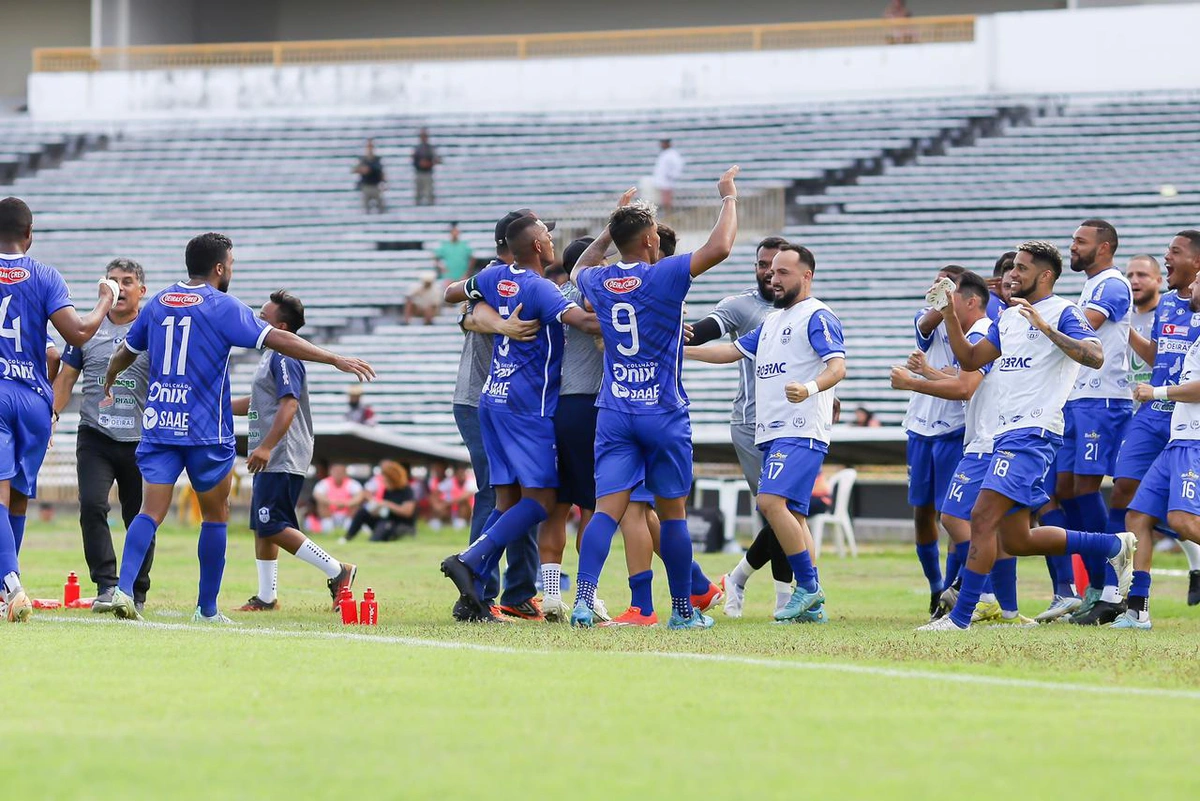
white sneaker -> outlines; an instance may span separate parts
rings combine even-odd
[[[956,286],[953,280],[947,277],[944,277],[937,280],[926,294],[925,298],[927,303],[935,309],[941,311],[948,303],[948,294],[956,290]]]
[[[1079,598],[1072,596],[1062,596],[1056,595],[1053,599],[1051,605],[1044,611],[1035,616],[1034,620],[1039,623],[1048,623],[1068,615],[1081,606],[1083,601]]]
[[[965,631],[970,629],[970,627],[962,628],[957,625],[949,615],[930,622],[917,628],[916,631]]]
[[[719,585],[725,594],[724,605],[724,614],[731,618],[741,618],[743,613],[745,588],[734,581],[726,574],[719,579]]]
[[[19,588],[9,594],[5,603],[4,618],[7,622],[19,623],[27,621],[31,615],[33,608],[32,603],[23,589]]]
[[[1128,596],[1132,579],[1133,565],[1133,557],[1137,548],[1136,535],[1128,531],[1117,534],[1122,544],[1121,548],[1117,555],[1108,560],[1118,577],[1118,593],[1123,597]]]
[[[192,618],[193,623],[217,624],[224,625],[240,625],[223,614],[219,611],[213,616],[209,617],[202,614],[201,609],[197,607]]]
[[[592,611],[595,618],[603,622],[608,622],[612,620],[604,602],[600,598],[596,597],[593,601]]]
[[[543,595],[542,605],[543,615],[547,622],[558,623],[562,623],[569,620],[571,612],[571,608],[564,603],[561,595]]]

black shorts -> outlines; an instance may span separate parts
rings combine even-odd
[[[557,502],[575,505],[594,512],[596,502],[595,473],[595,439],[598,410],[595,405],[596,395],[573,394],[560,396],[554,420],[555,435],[558,454],[558,477]]]
[[[304,475],[276,472],[256,473],[253,478],[252,499],[249,526],[260,537],[271,537],[288,528],[301,529],[297,517],[296,508],[305,479]]]

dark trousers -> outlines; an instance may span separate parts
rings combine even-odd
[[[108,499],[114,480],[117,484],[122,516],[126,530],[140,511],[143,490],[142,479],[136,460],[137,442],[119,442],[92,428],[80,426],[77,436],[77,471],[80,507],[80,519],[85,557],[92,581],[99,591],[118,586],[118,565],[108,521],[110,506]],[[135,601],[144,601],[150,586],[149,572],[153,561],[154,545],[152,541],[134,586]]]
[[[453,410],[457,426],[469,453],[477,487],[470,531],[470,542],[474,542],[483,532],[483,525],[495,506],[495,491],[490,482],[489,466],[482,439],[478,408],[454,403]],[[507,566],[504,577],[504,592],[500,602],[505,605],[513,606],[535,597],[537,590],[536,585],[540,564],[536,526],[526,534],[511,543],[506,550]],[[494,600],[499,590],[499,569],[485,580],[485,601]]]

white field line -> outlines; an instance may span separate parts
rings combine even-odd
[[[1189,575],[1189,570],[1171,569],[1151,569],[1150,573],[1154,576],[1181,577],[1187,578]]]
[[[87,625],[122,625],[142,628],[197,633],[319,640],[343,640],[375,644],[514,655],[558,656],[585,653],[601,656],[617,656],[742,665],[765,668],[862,675],[894,679],[953,683],[969,685],[1087,694],[1133,696],[1200,700],[1200,691],[1084,684],[989,676],[985,675],[837,663],[805,662],[724,654],[706,654],[686,652],[588,651],[529,649],[457,641],[333,631],[329,632],[270,628],[149,622],[125,623],[110,619],[63,617],[40,615],[34,621]]]

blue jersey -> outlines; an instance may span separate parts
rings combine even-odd
[[[1007,308],[1007,304],[1002,299],[994,293],[989,292],[989,297],[987,307],[986,314],[989,319],[994,321],[998,319],[1002,311]]]
[[[143,442],[177,445],[203,445],[232,444],[234,439],[230,398],[229,357],[232,347],[261,348],[271,327],[242,302],[205,284],[196,287],[180,283],[159,292],[143,309],[126,336],[125,346],[134,353],[147,352],[149,361],[149,383],[143,419]]]
[[[581,272],[578,286],[597,312],[605,347],[603,383],[597,401],[599,407],[630,414],[656,414],[674,411],[688,406],[680,378],[682,365],[684,300],[691,284],[691,253],[664,258],[652,266],[645,263],[626,263],[588,268]]]
[[[1183,361],[1191,346],[1200,336],[1200,313],[1193,312],[1189,299],[1183,298],[1173,291],[1162,296],[1155,313],[1152,336],[1157,346],[1150,384],[1157,387],[1178,384],[1183,367]],[[1175,404],[1169,401],[1154,401],[1144,405],[1168,418]]]
[[[553,282],[532,271],[498,262],[485,268],[467,282],[466,291],[469,299],[487,302],[506,320],[518,305],[522,305],[521,317],[528,320],[537,319],[543,324],[535,340],[528,342],[515,342],[506,337],[494,337],[491,366],[481,394],[481,403],[497,411],[551,418],[556,410],[561,380],[561,363],[565,337],[561,319],[563,314],[576,305],[564,297]]]
[[[47,324],[52,314],[72,304],[66,283],[56,270],[29,257],[0,254],[0,378],[28,388],[39,394],[49,404],[53,397],[46,370]]]

